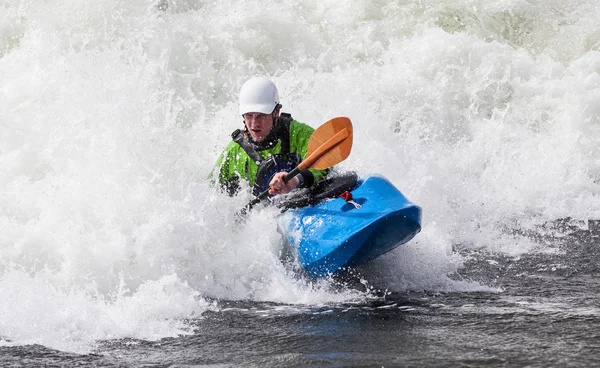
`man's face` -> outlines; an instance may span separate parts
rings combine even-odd
[[[257,142],[261,142],[268,136],[271,131],[273,127],[273,122],[274,118],[272,114],[266,114],[254,112],[250,112],[243,115],[244,120],[245,124],[253,139]]]

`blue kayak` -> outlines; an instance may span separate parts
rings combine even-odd
[[[339,197],[308,206],[289,210],[280,217],[278,226],[287,244],[297,256],[298,260],[306,272],[313,277],[325,277],[348,267],[359,265],[375,258],[411,240],[421,229],[421,208],[411,202],[390,182],[382,176],[369,176],[357,182],[355,188],[350,191],[352,199],[358,206]]]

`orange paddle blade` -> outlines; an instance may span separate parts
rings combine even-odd
[[[301,171],[310,168],[321,170],[328,168],[346,159],[349,155],[351,151],[353,140],[353,131],[352,124],[349,118],[345,117],[337,117],[326,122],[314,131],[309,141],[307,156],[304,160],[298,167]]]

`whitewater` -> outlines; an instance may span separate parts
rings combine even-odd
[[[587,232],[600,213],[600,4],[591,0],[521,0],[321,1],[139,0],[117,1],[99,0],[0,0],[0,348],[7,352],[37,347],[79,356],[106,351],[106,342],[131,341],[142,344],[191,336],[210,329],[210,316],[257,308],[276,316],[300,315],[367,305],[387,294],[424,293],[428,295],[502,295],[520,283],[503,282],[501,269],[471,268],[473,262],[491,267],[508,260],[550,258],[543,271],[568,270],[579,277],[598,274],[594,266],[579,274],[581,263],[569,263],[559,256],[568,253],[561,241],[574,232]],[[348,116],[354,124],[352,155],[337,167],[363,175],[382,174],[423,210],[423,230],[412,241],[361,268],[359,286],[330,279],[317,281],[298,274],[281,260],[282,240],[276,228],[278,210],[266,207],[252,212],[244,224],[236,223],[235,212],[251,198],[247,192],[232,198],[220,192],[209,179],[216,159],[242,121],[237,112],[237,95],[243,82],[254,75],[266,75],[278,85],[284,111],[315,128],[335,116]],[[578,313],[598,321],[600,310],[592,305]],[[532,275],[543,267],[536,263],[522,273]],[[574,241],[592,247],[596,255],[598,242]],[[546,311],[557,306],[549,302],[539,309]]]

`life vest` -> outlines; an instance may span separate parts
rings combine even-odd
[[[257,196],[269,188],[269,184],[276,173],[284,171],[289,172],[298,166],[302,161],[302,157],[297,153],[290,153],[290,124],[293,119],[289,113],[281,113],[274,128],[276,135],[272,142],[267,142],[267,146],[260,146],[251,142],[247,131],[243,131],[238,129],[232,133],[232,137],[233,141],[240,145],[252,160],[258,165],[258,169],[253,188],[253,194]],[[263,159],[257,152],[257,148],[262,149],[271,148],[277,144],[277,141],[281,142],[281,149],[279,153],[271,155],[267,159]],[[245,172],[249,172],[247,167]]]

